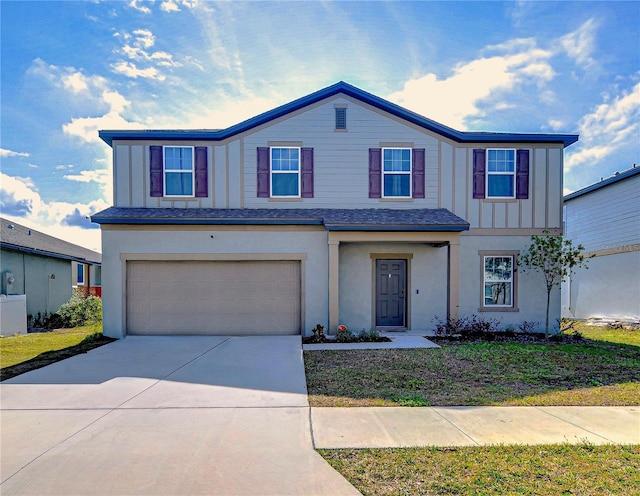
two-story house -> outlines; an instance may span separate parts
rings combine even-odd
[[[91,217],[102,227],[104,333],[115,338],[131,334],[304,334],[320,322],[334,332],[339,323],[354,329],[432,329],[434,317],[478,315],[500,319],[505,325],[544,320],[546,291],[537,276],[518,277],[516,256],[529,245],[531,234],[561,233],[563,149],[577,141],[577,135],[459,132],[342,82],[223,130],[100,130],[100,136],[113,150],[114,206]],[[560,293],[554,294],[551,316],[560,317]]]

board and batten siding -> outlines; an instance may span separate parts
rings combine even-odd
[[[529,149],[530,155],[529,198],[522,200],[472,199],[473,148],[492,148],[490,144],[458,144],[351,98],[338,95],[295,112],[223,142],[179,142],[114,141],[114,205],[124,207],[223,208],[445,208],[468,221],[472,228],[560,228],[562,215],[562,170],[563,150],[561,144],[540,145],[514,144],[507,147]],[[207,146],[208,198],[158,198],[149,196],[149,145]],[[272,199],[257,197],[257,147],[286,145],[314,148],[314,197],[301,199]],[[369,175],[368,152],[370,148],[382,148],[389,146],[425,149],[425,197],[399,200],[369,198]],[[335,106],[347,107],[347,130],[335,130]]]
[[[622,181],[602,188],[570,200],[565,203],[565,233],[566,237],[584,246],[587,253],[640,244],[640,194],[640,174]]]

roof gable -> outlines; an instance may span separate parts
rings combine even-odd
[[[99,137],[111,147],[114,139],[141,140],[223,140],[252,129],[338,94],[343,94],[379,109],[428,130],[460,143],[562,143],[565,148],[578,141],[578,135],[564,134],[514,133],[482,132],[462,132],[441,124],[358,88],[345,82],[341,81],[330,86],[249,119],[225,129],[217,130],[105,130],[99,131]]]

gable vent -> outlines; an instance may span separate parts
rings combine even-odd
[[[346,110],[348,110],[344,107],[337,107],[339,108],[335,108],[335,129],[346,129]]]

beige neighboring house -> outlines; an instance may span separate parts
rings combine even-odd
[[[102,228],[104,333],[115,338],[139,334],[308,334],[318,322],[334,332],[340,323],[352,329],[432,330],[435,317],[478,315],[485,318],[498,318],[504,326],[544,320],[546,295],[540,275],[518,276],[516,256],[530,244],[530,236],[548,230],[558,235],[562,232],[563,149],[578,140],[577,135],[459,132],[343,82],[338,83],[223,130],[103,130],[98,134],[113,151],[114,206],[91,217]],[[560,316],[560,290],[553,294],[551,309],[552,321]]]
[[[562,284],[562,317],[579,319],[601,319],[607,321],[616,321],[640,323],[640,167],[634,167],[565,196],[564,203],[565,236],[575,244],[583,244],[586,255],[595,257],[588,261],[588,269],[580,269]]]
[[[0,263],[2,278],[2,295],[26,295],[26,313],[35,317],[38,313],[42,315],[55,312],[71,298],[74,288],[85,294],[101,295],[101,254],[29,228],[3,218],[0,221]]]

